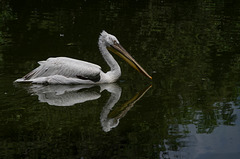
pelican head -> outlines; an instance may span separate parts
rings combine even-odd
[[[151,79],[153,78],[138,64],[135,60],[120,44],[117,38],[113,35],[109,34],[105,31],[102,31],[102,32],[99,39],[100,39],[99,41],[101,44],[102,42],[105,47],[106,45],[107,50],[108,50],[114,53],[119,56],[123,59],[135,69],[139,72],[146,76],[147,77]]]

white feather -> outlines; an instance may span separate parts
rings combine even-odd
[[[71,77],[76,78],[76,76],[84,76],[82,77],[94,76],[100,73],[101,71],[101,67],[95,64],[83,61],[65,57],[59,57],[55,58],[49,58],[45,61],[40,63],[40,66],[33,71],[36,72],[32,77],[33,78],[44,77],[56,75],[61,75],[67,77]]]

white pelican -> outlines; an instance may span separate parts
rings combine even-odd
[[[122,58],[138,71],[142,73],[149,78],[152,79],[152,78],[129,54],[120,44],[116,37],[112,35],[107,33],[106,31],[102,31],[102,33],[100,34],[98,43],[100,52],[110,68],[110,71],[104,73],[98,65],[87,62],[66,57],[49,58],[45,61],[37,62],[41,65],[35,69],[21,78],[16,80],[15,82],[26,82],[42,84],[91,84],[108,83],[112,83],[116,81],[120,77],[121,73],[120,67],[116,61],[109,52],[110,51],[118,55]]]

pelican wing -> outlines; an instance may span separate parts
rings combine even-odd
[[[37,62],[41,65],[23,77],[25,81],[26,80],[29,80],[34,79],[40,77],[46,77],[56,75],[61,75],[65,77],[75,78],[79,78],[85,80],[99,81],[100,77],[101,67],[97,65],[87,62],[70,58],[64,57],[59,57],[55,58],[49,58],[45,61],[43,61]]]

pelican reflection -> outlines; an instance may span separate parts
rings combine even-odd
[[[79,103],[84,103],[84,102],[98,99],[101,96],[99,92],[93,91],[87,91],[95,85],[45,85],[47,86],[41,85],[31,85],[28,89],[29,93],[31,93],[33,95],[37,95],[40,102],[48,103],[49,105],[60,106],[72,106]]]
[[[141,99],[144,95],[152,86],[150,85],[143,90],[139,92],[136,93],[134,97],[133,97],[122,105],[121,106],[114,109],[113,108],[118,101],[120,97],[121,94],[116,94],[115,92],[111,92],[110,91],[111,95],[105,106],[103,108],[100,119],[103,130],[103,131],[107,132],[111,130],[113,128],[117,126],[118,126],[120,119],[124,117],[127,113],[134,105],[137,101]]]
[[[60,106],[71,106],[88,101],[99,99],[101,97],[101,93],[105,90],[111,94],[109,98],[104,106],[100,115],[100,120],[102,127],[103,131],[107,132],[118,125],[121,118],[123,118],[126,114],[134,105],[151,87],[151,85],[141,91],[136,93],[134,97],[133,97],[122,105],[115,108],[114,107],[117,103],[121,97],[122,89],[115,82],[110,84],[90,85],[33,85],[29,85],[25,86],[29,93],[33,95],[37,95],[40,102],[48,103],[49,105]],[[100,90],[97,88],[100,87]]]

